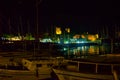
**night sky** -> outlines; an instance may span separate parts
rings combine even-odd
[[[56,26],[61,27],[64,29],[65,27],[69,27],[71,28],[71,32],[76,33],[82,33],[87,32],[92,33],[96,33],[100,30],[101,30],[103,26],[107,26],[109,28],[113,28],[115,24],[116,25],[119,26],[120,24],[120,14],[119,10],[120,10],[118,2],[114,2],[111,0],[103,0],[105,1],[97,0],[43,0],[39,3],[38,10],[38,18],[39,34],[42,34],[48,31],[50,32]],[[1,34],[6,33],[10,33],[17,34],[18,32],[22,34],[28,33],[29,32],[33,34],[37,33],[36,32],[36,9],[36,0],[1,0],[0,3],[0,32]]]

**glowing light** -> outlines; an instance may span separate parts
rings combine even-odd
[[[60,27],[56,27],[56,34],[60,35],[61,34],[62,34],[61,28]]]
[[[60,41],[56,42],[59,44],[60,44]]]
[[[88,35],[88,40],[95,41],[96,39],[97,38],[93,35]]]
[[[66,41],[63,43],[68,44],[69,44],[69,41]]]
[[[91,52],[91,54],[95,52],[95,51],[94,47],[90,46],[89,50],[88,50],[90,54]]]
[[[63,48],[64,51],[68,50],[66,49],[68,48]]]
[[[95,38],[99,38],[99,35],[98,34],[94,35],[97,37]]]
[[[19,41],[23,39],[21,37],[15,36],[16,37],[11,37],[7,38],[8,40],[13,41]]]
[[[70,33],[70,28],[66,28],[65,30],[69,33]]]
[[[77,35],[73,36],[73,38],[78,39],[80,38],[80,35],[76,34]]]
[[[49,39],[43,39],[39,41],[42,42],[44,43],[47,42],[52,42],[52,40],[48,38]]]
[[[86,43],[83,41],[78,41],[75,43]]]
[[[83,35],[81,35],[81,38],[85,38],[85,36]]]

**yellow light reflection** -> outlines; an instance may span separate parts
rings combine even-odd
[[[88,51],[89,51],[90,55],[91,54],[95,52],[95,49],[92,47],[90,47]]]

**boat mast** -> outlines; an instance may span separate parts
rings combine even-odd
[[[20,18],[20,27],[22,40],[23,40],[23,32],[22,21],[22,17],[20,16],[19,20]]]
[[[37,42],[39,40],[38,37],[38,0],[36,0],[35,6],[36,12],[36,22],[35,27],[36,25],[36,29],[35,32],[36,30],[35,37],[35,41]],[[35,58],[36,50],[35,52],[36,48],[35,45],[36,47],[35,43],[33,43],[34,49],[33,58]]]
[[[38,38],[39,33],[39,29],[38,18],[38,13],[39,5],[42,1],[43,0],[38,0],[40,1],[36,0],[36,37],[37,35],[36,40],[37,41],[39,42],[39,36]]]
[[[9,28],[9,34],[11,34],[11,27],[10,16],[9,17],[9,22],[8,20]]]
[[[27,22],[27,27],[28,25],[27,29],[28,35],[30,32],[30,25],[28,20]]]
[[[11,42],[11,24],[10,17],[9,15],[8,25],[9,29],[9,33],[8,33],[10,36],[9,35],[9,39]],[[12,48],[11,45],[10,48]]]
[[[35,42],[37,42],[37,49],[39,49],[39,42],[38,44],[39,40],[39,31],[38,18],[38,14],[39,10],[38,12],[39,6],[39,4],[43,1],[41,0],[36,0],[35,9],[36,7],[36,29],[35,38]],[[34,42],[34,57],[36,56],[35,47],[36,49],[36,44]]]

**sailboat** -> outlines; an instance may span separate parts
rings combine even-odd
[[[72,60],[68,60],[67,63],[68,64],[60,65],[57,67],[55,67],[52,69],[54,74],[56,75],[56,80],[119,80],[120,78],[120,72],[119,74],[120,68],[120,64],[118,63],[114,64],[116,63],[105,63],[110,60],[106,60],[106,62],[104,61],[103,63],[102,58],[100,62],[99,59],[96,63],[93,59],[93,61],[86,61]]]
[[[2,79],[9,80],[21,80],[24,79],[22,78],[31,80],[35,80],[38,78],[35,76],[35,72],[33,72],[27,69],[27,68],[20,64],[16,62],[16,58],[14,59],[10,57],[5,58],[7,57],[0,57],[1,58],[0,61],[0,80],[4,80]]]

